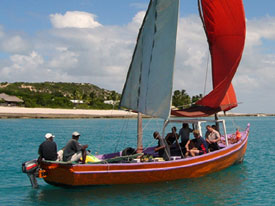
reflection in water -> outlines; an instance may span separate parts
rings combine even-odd
[[[245,190],[246,168],[244,165],[236,165],[225,170],[200,178],[150,184],[123,185],[103,186],[82,187],[76,188],[62,188],[46,185],[37,190],[32,190],[29,194],[28,200],[31,205],[37,205],[37,202],[44,205],[67,205],[101,205],[105,204],[110,205],[126,205],[130,204],[139,205],[164,205],[168,204],[172,205],[177,204],[186,204],[207,205],[238,204],[239,198],[240,190]]]

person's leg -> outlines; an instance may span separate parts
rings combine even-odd
[[[56,153],[58,154],[57,161],[62,161],[63,159],[63,150],[60,150]]]
[[[210,151],[211,152],[215,150],[214,147],[213,143],[211,144],[209,144],[208,148]]]
[[[186,152],[185,155],[185,157],[188,157],[189,153],[190,152]]]
[[[72,156],[70,161],[73,161],[71,162],[75,161],[74,162],[79,161],[82,156],[82,152],[81,151],[77,153],[76,153]]]
[[[190,152],[192,156],[193,157],[197,155],[199,155],[199,153],[200,151],[196,149],[192,149],[191,151],[190,149]]]
[[[82,150],[81,155],[82,153],[82,164],[85,164],[86,158],[86,149]]]
[[[219,150],[220,148],[218,144],[219,143],[214,143],[214,150]]]

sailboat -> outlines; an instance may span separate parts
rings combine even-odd
[[[137,152],[136,156],[124,155],[120,152],[109,154],[96,155],[100,162],[85,164],[81,164],[70,162],[64,162],[42,161],[37,170],[40,177],[50,184],[60,186],[76,186],[99,185],[126,184],[147,183],[199,177],[219,171],[232,165],[243,161],[247,146],[249,131],[249,123],[246,129],[238,133],[238,139],[233,143],[227,140],[235,138],[236,134],[227,134],[225,120],[219,119],[217,113],[221,111],[225,112],[237,106],[237,101],[234,89],[231,83],[240,62],[244,46],[246,28],[244,10],[242,0],[198,0],[199,12],[208,41],[212,62],[212,70],[213,90],[190,108],[182,110],[171,110],[171,102],[176,44],[178,21],[179,0],[151,0],[138,35],[137,41],[123,90],[120,106],[138,112],[138,129]],[[173,156],[167,161],[160,161],[156,158],[143,162],[138,160],[138,156],[145,154],[155,155],[154,147],[143,149],[142,140],[142,114],[163,119],[164,123],[162,133],[164,138],[166,126],[170,123],[186,123],[191,124],[202,133],[202,125],[209,121],[219,126],[223,141],[219,144],[222,149],[193,157]],[[24,170],[30,174],[36,166],[33,162]],[[203,119],[197,117],[206,117],[215,115],[214,119],[207,118]]]

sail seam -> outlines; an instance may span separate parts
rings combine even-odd
[[[155,35],[157,31],[157,26],[156,24],[158,16],[157,11],[157,9],[155,13],[154,26],[154,36],[152,44],[151,53],[150,59],[150,63],[148,71],[148,79],[149,79],[151,71],[151,67],[153,56],[153,51],[155,47]],[[148,93],[148,84],[146,90],[146,95],[144,96],[146,96],[145,100],[146,102],[145,107],[145,111],[147,111],[147,101],[148,97],[147,99]]]
[[[148,11],[149,11],[152,5],[152,1],[154,0],[150,0],[150,2],[146,13],[142,23],[141,30],[140,28],[136,43],[132,57],[132,58],[129,68],[126,79],[123,89],[121,97],[121,99],[119,107],[120,109],[122,105],[123,107],[123,102],[125,98],[124,96],[125,96],[126,85],[128,85],[128,80],[129,82],[130,75],[136,52],[137,52],[138,42],[142,35],[142,31],[146,20],[148,15]],[[133,108],[128,108],[131,109]]]

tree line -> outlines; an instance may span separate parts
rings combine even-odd
[[[92,84],[84,83],[74,83],[52,82],[34,83],[18,82],[12,83],[2,82],[0,85],[0,93],[5,93],[9,95],[17,96],[23,100],[22,106],[34,108],[36,107],[55,108],[66,108],[70,109],[74,108],[81,109],[118,109],[120,99],[122,95],[114,91],[106,90]],[[202,94],[190,97],[185,90],[175,90],[172,97],[172,105],[178,108],[185,108],[189,107],[202,97]],[[114,104],[107,104],[103,102],[107,100],[111,100]],[[78,100],[74,102],[70,100]]]
[[[175,90],[172,97],[172,105],[180,109],[188,108],[192,106],[196,102],[200,99],[202,98],[202,94],[196,95],[191,97],[187,94],[186,90]]]
[[[57,83],[53,82],[35,83],[30,83],[22,82],[10,83],[4,82],[0,84],[0,93],[5,93],[9,95],[17,96],[23,100],[22,106],[34,108],[36,107],[55,108],[66,108],[70,109],[74,108],[81,109],[109,109],[118,108],[117,104],[113,105],[105,104],[104,101],[109,100],[113,100],[114,102],[120,99],[120,94],[114,91],[105,90],[98,87],[92,84],[84,83]],[[77,100],[78,103],[75,103],[70,100]]]

